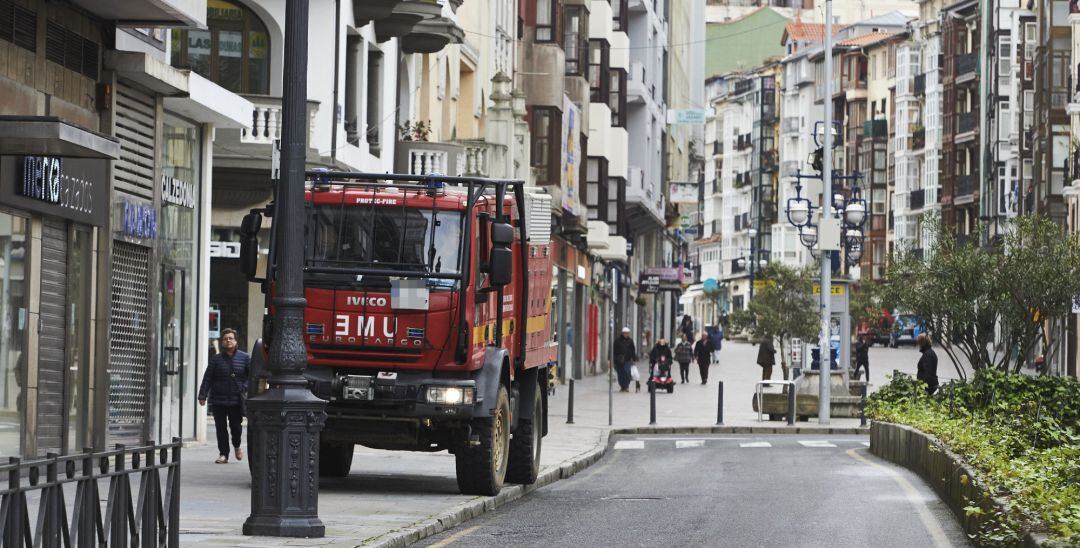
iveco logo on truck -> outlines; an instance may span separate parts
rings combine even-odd
[[[383,297],[372,297],[350,296],[346,296],[346,304],[350,306],[370,306],[385,307],[387,304],[387,299]]]

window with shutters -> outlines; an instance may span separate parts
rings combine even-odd
[[[46,25],[46,59],[57,64],[95,80],[98,76],[99,44],[65,27],[54,21],[48,21]]]
[[[22,48],[35,52],[37,48],[37,17],[35,12],[15,4],[10,0],[0,0],[0,40],[8,41]]]

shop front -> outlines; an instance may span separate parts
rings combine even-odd
[[[76,452],[92,444],[95,429],[93,396],[96,376],[100,374],[94,358],[96,342],[92,332],[98,321],[94,299],[100,253],[96,239],[108,222],[109,186],[108,159],[25,155],[1,155],[0,160],[0,457],[53,453]]]

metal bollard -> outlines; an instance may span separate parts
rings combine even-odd
[[[723,425],[723,415],[724,385],[723,381],[718,381],[718,397],[717,420],[716,425]]]
[[[796,401],[795,386],[787,386],[788,396],[788,408],[787,425],[794,425],[796,421],[796,412],[795,405]]]
[[[574,384],[575,382],[573,378],[569,379],[568,392],[567,424],[574,424],[573,415],[574,417]]]
[[[861,397],[860,414],[860,425],[864,427],[867,426],[867,422],[865,410],[866,408],[866,402],[868,387],[868,381],[862,385]]]
[[[656,402],[655,398],[656,390],[654,383],[650,382],[649,384],[650,404],[650,425],[656,425]]]

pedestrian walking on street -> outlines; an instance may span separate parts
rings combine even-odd
[[[250,369],[250,355],[237,349],[237,338],[235,330],[227,328],[222,331],[220,342],[222,351],[209,360],[200,388],[198,397],[199,405],[205,406],[209,400],[214,420],[220,457],[215,462],[223,465],[229,461],[230,435],[236,461],[243,460],[243,451],[241,447],[242,433],[242,423]]]
[[[680,333],[687,339],[693,340],[694,332],[694,323],[692,319],[689,315],[684,315],[681,321],[679,328]]]
[[[855,368],[854,375],[855,379],[860,379],[860,369],[865,370],[867,383],[870,379],[869,368],[868,350],[871,345],[870,333],[863,333],[858,338],[854,349],[855,359]]]
[[[684,335],[682,339],[675,349],[675,358],[679,365],[681,378],[680,383],[689,383],[689,371],[690,363],[694,361],[695,355],[691,337]]]
[[[699,371],[703,385],[707,383],[709,369],[712,359],[713,347],[707,333],[702,333],[701,337],[696,343],[694,349],[694,353],[698,363]]]
[[[613,361],[615,365],[621,392],[628,392],[631,379],[631,374],[630,369],[637,356],[635,343],[631,336],[629,327],[623,327],[620,337],[617,338],[613,346]]]
[[[773,344],[771,335],[766,335],[760,343],[757,359],[757,364],[762,367],[762,380],[771,380],[772,371],[775,364],[775,349]]]
[[[712,345],[713,359],[714,363],[719,361],[719,353],[721,349],[724,335],[723,326],[719,323],[714,327],[710,327],[707,331]]]
[[[921,354],[920,358],[917,365],[917,379],[923,381],[927,386],[926,390],[928,395],[933,395],[936,391],[939,385],[937,374],[938,357],[932,347],[930,339],[926,333],[921,333],[917,338],[917,344]]]

